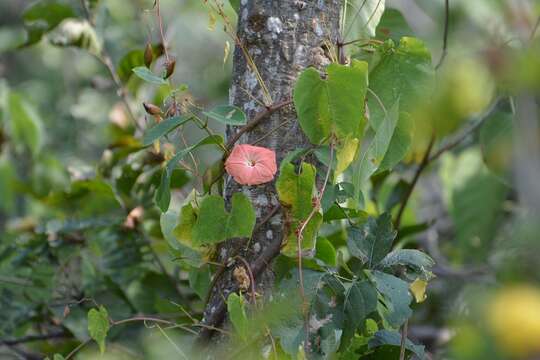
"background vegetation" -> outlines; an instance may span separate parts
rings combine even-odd
[[[143,101],[169,107],[171,92],[183,107],[205,109],[227,103],[231,69],[232,40],[222,31],[223,21],[210,11],[207,2],[162,0],[161,9],[168,49],[177,63],[169,85],[157,86],[133,74],[132,68],[144,65],[144,47],[152,43],[155,69],[166,68],[154,3],[150,0],[29,1],[9,0],[0,4],[0,358],[72,357],[95,358],[103,345],[89,340],[107,336],[105,358],[167,358],[189,353],[216,267],[211,262],[213,247],[196,253],[178,243],[173,232],[181,206],[192,197],[192,189],[204,189],[203,174],[222,154],[212,146],[194,150],[192,159],[171,173],[171,211],[162,213],[154,200],[166,161],[170,159],[176,143],[194,144],[207,133],[224,134],[223,122],[208,122],[209,130],[192,121],[157,147],[142,149],[143,133],[155,122],[142,106]],[[386,1],[386,9],[374,35],[367,36],[361,21],[352,21],[353,33],[375,43],[371,49],[354,44],[346,50],[352,59],[369,60],[370,70],[391,39],[397,47],[403,36],[422,39],[437,86],[429,101],[418,101],[409,112],[416,118],[429,117],[430,129],[417,125],[408,155],[390,171],[376,172],[364,186],[360,218],[388,213],[398,218],[397,249],[422,249],[435,260],[425,298],[419,289],[408,328],[409,339],[426,347],[426,356],[436,359],[532,359],[540,355],[540,274],[539,270],[540,158],[540,32],[538,26],[540,7],[537,1],[450,0],[448,10],[443,0]],[[396,73],[370,73],[370,89],[384,100],[389,83],[399,77],[404,95],[421,91],[421,60],[411,69],[398,62]],[[335,223],[321,230],[334,252],[320,261],[339,273],[360,265],[348,256],[347,235],[343,226]],[[389,359],[396,358],[400,345],[385,337]],[[277,270],[295,268],[284,255],[279,257]],[[225,4],[226,16],[235,24],[234,5]],[[363,340],[372,338],[377,328],[367,323]],[[360,353],[341,351],[340,358],[358,358]],[[433,144],[425,134],[435,130],[440,135]],[[380,115],[374,105],[369,110],[374,118]],[[411,346],[409,354],[422,354]],[[422,157],[428,147],[432,156]],[[358,348],[368,345],[357,340]]]

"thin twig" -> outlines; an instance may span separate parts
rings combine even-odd
[[[65,358],[65,360],[69,360],[70,359],[74,356],[84,347],[89,343],[91,342],[91,339],[88,339],[80,344],[69,353]]]
[[[3,345],[8,346],[12,346],[25,343],[39,341],[54,339],[68,338],[72,336],[67,332],[62,330],[62,331],[55,332],[46,334],[34,335],[30,335],[15,339],[8,339],[4,340],[0,339],[0,346]]]
[[[434,134],[431,138],[425,153],[416,171],[409,187],[401,204],[397,214],[396,219],[394,224],[395,228],[399,230],[400,225],[402,216],[410,198],[413,191],[422,173],[430,162],[430,153],[433,146],[435,139]]]
[[[456,137],[444,145],[439,149],[429,158],[429,162],[431,163],[444,153],[454,148],[468,138],[470,134],[471,134],[478,129],[495,109],[498,105],[502,98],[503,97],[497,97],[488,108],[487,110],[482,113],[477,120],[471,126]]]
[[[104,46],[99,54],[91,54],[105,66],[108,71],[111,78],[117,89],[117,94],[120,98],[124,105],[125,109],[135,126],[139,131],[143,131],[135,116],[132,110],[127,97],[127,93],[119,77],[109,54]],[[95,27],[95,23],[92,18],[90,11],[87,6],[85,0],[81,0],[81,4],[83,9],[84,14],[87,20],[92,27]]]
[[[160,33],[161,41],[163,46],[164,52],[166,59],[167,62],[169,62],[169,57],[167,47],[165,40],[163,28],[163,24],[160,9],[160,0],[156,0],[155,2],[156,8],[156,16],[157,16]]]
[[[254,118],[248,123],[237,131],[226,144],[226,149],[231,150],[234,145],[240,138],[243,134],[252,130],[259,125],[261,121],[275,112],[288,105],[292,103],[292,99],[288,99],[283,101],[277,102],[269,106],[264,110],[256,114]]]
[[[408,330],[408,318],[404,323],[401,336],[400,353],[400,355],[399,360],[405,360],[405,356],[406,342]]]
[[[308,216],[302,223],[298,230],[297,239],[297,249],[298,265],[300,288],[300,292],[302,296],[303,301],[305,302],[305,297],[303,280],[302,265],[302,247],[303,233],[308,224],[311,220],[314,215],[319,211],[320,207],[320,203],[322,198],[325,191],[326,186],[328,182],[332,167],[333,159],[334,146],[333,141],[330,145],[330,158],[325,178],[320,191],[318,195],[316,200],[317,202]]]
[[[443,42],[442,52],[439,61],[435,67],[435,69],[437,69],[442,65],[445,58],[447,54],[448,36],[449,28],[449,0],[445,0],[445,21],[444,25]]]

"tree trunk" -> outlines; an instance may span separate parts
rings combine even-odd
[[[242,108],[251,120],[275,104],[290,100],[295,82],[300,72],[307,67],[312,66],[321,69],[331,61],[328,57],[329,47],[334,48],[338,38],[340,9],[340,2],[336,0],[321,0],[306,2],[298,0],[241,0],[237,34],[243,49],[237,45],[234,52],[233,78],[230,90],[230,103]],[[248,261],[254,277],[258,293],[267,294],[272,282],[271,260],[278,255],[284,230],[283,221],[274,182],[256,186],[242,186],[227,176],[224,195],[228,203],[233,193],[242,192],[249,197],[256,211],[257,223],[251,240],[247,239],[232,239],[224,243],[218,250],[218,262],[230,265],[218,274],[211,292],[202,323],[219,327],[225,318],[226,308],[224,301],[231,292],[239,290],[233,274],[234,267],[243,266],[240,257]],[[267,116],[257,127],[241,136],[239,142],[275,149],[278,165],[290,151],[308,146],[308,141],[300,129],[293,105],[287,105]],[[229,139],[234,136],[238,128],[232,126],[226,131]],[[202,330],[201,337],[208,338],[211,334],[210,330]],[[266,89],[259,83],[255,66]],[[245,51],[250,55],[253,65],[246,59]]]

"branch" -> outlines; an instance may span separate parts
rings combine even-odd
[[[214,331],[216,331],[225,318],[226,312],[226,303],[224,298],[220,296],[220,300],[218,304],[213,307],[213,312],[210,312],[204,321],[204,325],[199,334],[199,344],[204,344],[210,339]],[[250,264],[251,271],[254,278],[257,278],[260,274],[277,255],[279,255],[281,247],[281,238],[275,237],[262,252],[261,255]],[[239,291],[238,286],[235,282],[229,289],[230,293]],[[269,214],[275,214],[280,206],[278,205],[271,210]],[[268,219],[272,216],[268,216],[264,219]]]
[[[442,65],[445,58],[447,54],[447,49],[449,26],[449,0],[445,0],[445,21],[444,26],[443,43],[442,52],[439,61],[435,67],[436,70]]]
[[[402,216],[410,198],[413,191],[422,173],[429,164],[430,162],[430,153],[434,143],[435,137],[433,134],[429,143],[425,153],[416,171],[409,187],[401,204],[397,214],[396,219],[394,223],[395,228],[399,230],[400,225]]]
[[[444,145],[433,154],[429,159],[429,163],[435,160],[444,153],[454,148],[467,138],[471,134],[478,129],[489,116],[495,109],[503,97],[497,97],[484,113],[479,117],[475,123],[474,123],[467,129],[453,139],[452,139],[445,145]]]
[[[58,339],[69,338],[73,336],[67,332],[63,330],[61,331],[46,334],[34,335],[30,335],[15,339],[0,340],[0,345],[8,346],[12,346],[26,343],[30,342],[47,340],[54,339]]]
[[[268,106],[266,109],[256,114],[254,118],[248,123],[237,131],[226,144],[226,148],[231,151],[231,149],[244,133],[251,131],[260,124],[261,121],[272,114],[276,111],[292,103],[292,99],[286,99],[288,100],[280,101]]]

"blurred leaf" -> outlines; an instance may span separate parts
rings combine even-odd
[[[358,258],[369,268],[373,268],[387,255],[390,250],[397,233],[392,226],[392,219],[390,213],[385,213],[376,218],[370,217],[364,225],[360,227],[353,227],[349,228],[349,235],[347,243],[351,255]]]
[[[158,76],[153,73],[149,69],[144,66],[139,66],[132,69],[133,73],[135,73],[138,77],[147,82],[156,85],[164,85],[168,83],[167,80],[163,79],[163,78]]]
[[[236,332],[242,340],[247,341],[250,335],[249,332],[249,325],[244,306],[244,301],[243,297],[235,293],[233,293],[228,296],[227,303],[227,308],[229,315],[231,321]]]
[[[367,88],[367,63],[354,60],[351,66],[346,66],[333,63],[326,68],[327,77],[323,80],[318,71],[313,68],[305,69],[297,80],[294,90],[294,103],[298,116],[298,120],[304,132],[313,144],[319,144],[324,141],[328,142],[331,135],[335,135],[339,140],[349,137],[361,139],[365,122],[364,115],[364,100]]]
[[[27,32],[27,38],[25,43],[20,46],[29,46],[39,42],[44,34],[52,30],[64,20],[64,19],[76,16],[72,8],[68,5],[55,1],[39,1],[34,3],[25,10],[23,14],[23,18]]]
[[[508,112],[498,111],[489,116],[485,119],[480,131],[480,144],[484,161],[487,166],[492,172],[500,177],[507,182],[510,180],[511,173],[514,142],[513,144],[514,133],[513,115]]]
[[[206,116],[212,119],[227,125],[233,125],[235,126],[244,125],[248,122],[246,116],[243,111],[239,108],[235,106],[223,105],[218,106],[207,112],[201,112]]]
[[[424,301],[427,298],[426,291],[427,286],[428,282],[419,278],[418,278],[412,282],[409,287],[411,292],[413,295],[415,299],[416,303],[420,303]]]
[[[398,107],[399,101],[395,102],[377,129],[375,134],[367,150],[359,153],[353,168],[353,177],[352,181],[354,186],[354,199],[358,199],[361,191],[369,179],[377,170],[385,158],[390,161],[401,160],[401,158],[393,158],[394,153],[390,153],[389,148],[398,119]],[[386,155],[388,152],[391,156]]]
[[[189,202],[181,208],[178,226],[174,229],[174,233],[178,240],[178,241],[187,245],[192,245],[192,234],[193,228],[197,220],[197,215],[191,203]]]
[[[87,20],[65,19],[51,34],[50,42],[56,46],[66,47],[71,46],[83,49],[96,56],[100,54],[102,46],[92,25]]]
[[[369,86],[375,95],[370,93],[368,97],[370,114],[369,121],[373,129],[377,130],[385,118],[385,112],[378,100],[388,109],[398,102],[399,116],[395,131],[390,142],[388,154],[379,166],[380,171],[393,168],[406,154],[409,149],[414,128],[414,123],[410,117],[410,113],[415,110],[420,100],[428,99],[433,92],[434,72],[431,62],[431,55],[423,42],[415,38],[405,37],[400,40],[399,45],[395,46],[391,40],[387,41],[378,51],[379,60],[370,72],[369,81]]]
[[[8,160],[6,156],[2,155],[0,158],[0,192],[2,195],[0,198],[0,211],[4,212],[9,213],[13,210],[15,203],[15,196],[16,192],[15,190],[16,174],[15,170],[13,166]]]
[[[143,136],[143,146],[148,146],[152,144],[161,137],[166,135],[173,130],[191,120],[191,117],[178,116],[174,116],[161,121],[155,125],[150,128],[146,130]]]
[[[456,245],[452,249],[461,261],[486,261],[487,251],[491,248],[492,240],[498,229],[497,220],[502,211],[501,206],[508,192],[508,188],[487,170],[483,162],[478,148],[471,148],[456,156],[447,153],[441,163],[441,176],[444,189],[444,197],[454,224]]]
[[[295,167],[292,163],[287,163],[281,167],[280,175],[276,183],[276,187],[280,202],[286,207],[286,213],[289,218],[290,224],[284,248],[282,249],[282,253],[288,256],[297,257],[297,236],[296,232],[304,221],[306,220],[313,209],[312,198],[314,194],[316,170],[313,165],[306,163],[301,164],[301,170],[300,174],[296,174]],[[322,221],[322,215],[316,211],[304,229],[302,243],[302,250],[309,252],[315,250],[315,245],[317,233]]]
[[[409,183],[402,179],[400,179],[397,184],[393,187],[391,192],[386,201],[384,207],[385,211],[390,212],[394,207],[402,202],[410,187]]]
[[[395,42],[399,42],[402,37],[410,36],[409,37],[415,36],[413,31],[408,24],[406,20],[399,10],[391,8],[387,8],[384,12],[376,30],[376,36],[378,39],[385,40],[389,38]]]
[[[336,266],[336,251],[333,245],[328,239],[324,238],[318,238],[316,244],[316,253],[315,257],[321,260],[329,266]]]
[[[43,143],[42,126],[41,120],[31,105],[19,94],[12,92],[10,92],[8,96],[8,103],[11,135],[15,142],[16,146],[25,145],[29,148],[32,154],[36,156],[41,149]]]
[[[385,345],[389,345],[400,348],[401,344],[401,335],[399,332],[386,330],[380,330],[375,333],[373,338],[369,340],[369,348],[372,349]],[[413,353],[421,360],[426,359],[424,350],[424,346],[416,345],[407,339],[405,343],[405,349]]]
[[[359,143],[357,138],[346,137],[340,145],[336,149],[336,163],[335,167],[334,176],[336,177],[348,168],[353,161],[356,155]]]
[[[98,311],[94,308],[88,312],[88,330],[90,335],[92,339],[94,339],[99,346],[102,355],[105,351],[105,340],[110,326],[109,322],[108,313],[106,309],[102,306],[100,306]]]
[[[144,64],[144,50],[132,50],[127,53],[121,58],[117,67],[117,72],[119,77],[123,82],[127,82],[132,74],[133,74],[132,69],[143,66]]]
[[[188,277],[190,288],[192,288],[201,300],[205,300],[210,289],[211,280],[211,276],[210,269],[208,265],[204,265],[199,268],[194,268],[190,270]]]
[[[156,191],[155,198],[156,203],[161,210],[163,212],[167,211],[171,199],[170,186],[171,178],[173,171],[178,164],[178,162],[184,158],[190,152],[203,145],[214,144],[223,144],[223,138],[217,134],[212,136],[209,136],[203,139],[196,144],[181,150],[172,157],[167,163],[162,173],[160,184]]]
[[[412,312],[409,306],[412,300],[409,290],[408,283],[392,275],[378,271],[374,271],[372,274],[378,291],[383,296],[385,306],[382,315],[392,327],[397,328],[403,324],[412,314]]]
[[[390,268],[396,266],[396,265],[407,266],[411,268],[415,271],[423,275],[425,279],[429,279],[432,276],[430,270],[434,263],[433,259],[422,251],[411,249],[397,249],[386,255],[386,257],[379,263],[379,267],[384,268]]]
[[[254,228],[256,220],[254,209],[249,199],[242,193],[235,193],[232,197],[232,204],[230,213],[225,212],[224,198],[216,195],[210,195],[204,198],[200,206],[198,217],[192,231],[193,242],[198,245],[216,243],[230,238],[239,237],[250,237]]]
[[[352,22],[348,31],[348,38],[354,39],[361,38],[369,38],[375,36],[375,30],[385,10],[385,0],[356,0],[350,2],[351,7],[348,11],[348,22]]]

